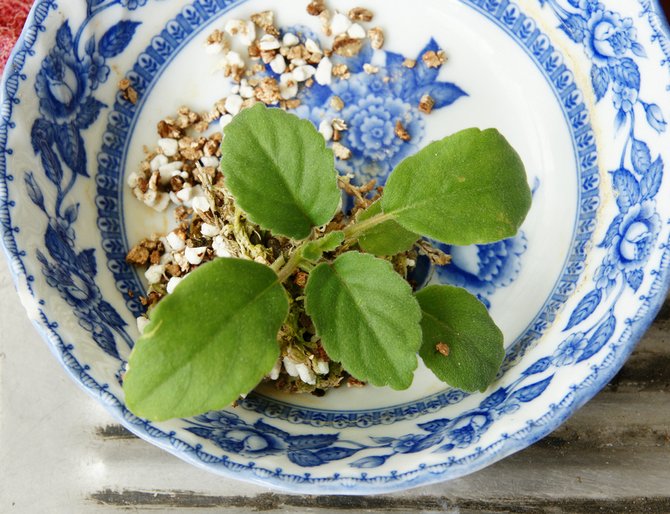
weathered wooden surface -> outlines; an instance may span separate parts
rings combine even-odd
[[[629,361],[609,386],[559,429],[539,443],[480,472],[458,480],[386,496],[353,497],[280,495],[264,488],[222,478],[201,471],[130,435],[99,406],[70,382],[26,318],[5,272],[0,277],[0,325],[2,329],[0,352],[0,512],[105,512],[146,510],[184,513],[208,511],[245,512],[308,512],[322,514],[332,512],[633,512],[670,513],[670,303],[667,303]]]

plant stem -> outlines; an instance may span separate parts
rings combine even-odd
[[[283,255],[280,255],[273,263],[270,267],[271,269],[277,273],[283,267],[286,262],[286,261]]]
[[[393,219],[393,215],[381,213],[361,222],[358,222],[348,227],[344,230],[345,238],[345,242],[357,239],[362,234],[374,227],[389,220]]]
[[[303,259],[303,250],[307,242],[306,242],[299,246],[291,256],[286,264],[278,271],[278,275],[279,283],[284,283],[299,267]]]
[[[278,274],[279,283],[284,283],[303,263],[303,251],[307,244],[315,240],[311,239],[304,242],[296,249],[287,262],[281,257],[270,267]],[[371,218],[351,225],[344,230],[345,238],[345,243],[354,241],[363,233],[369,230],[375,226],[391,219],[394,219],[392,215],[382,213]]]

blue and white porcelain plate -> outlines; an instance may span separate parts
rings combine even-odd
[[[652,0],[423,0],[417,1],[331,0],[342,11],[361,4],[373,10],[387,37],[383,51],[367,50],[348,62],[352,78],[305,94],[297,114],[317,122],[327,114],[333,94],[344,98],[350,127],[344,142],[354,154],[342,170],[382,181],[399,160],[428,142],[469,126],[498,128],[521,154],[530,178],[535,203],[518,237],[491,245],[451,248],[454,264],[428,273],[429,280],[463,285],[481,298],[506,335],[507,357],[498,379],[486,392],[468,395],[420,372],[411,389],[401,392],[373,388],[336,390],[321,398],[283,395],[263,388],[234,408],[189,419],[150,424],[127,411],[118,377],[138,333],[134,318],[142,311],[135,294],[146,287],[124,260],[127,249],[149,232],[166,230],[169,219],[136,202],[124,181],[142,159],[142,146],[155,143],[155,123],[183,104],[202,111],[231,88],[202,47],[207,34],[230,18],[242,18],[274,7],[280,27],[301,25],[319,34],[318,21],[306,15],[304,2],[272,2],[265,0],[37,0],[4,76],[0,133],[0,211],[3,240],[18,291],[29,315],[67,372],[133,433],[191,463],[220,474],[297,492],[368,494],[392,491],[449,479],[473,472],[529,445],[549,433],[592,396],[616,373],[656,313],[668,289],[670,218],[670,180],[664,166],[670,161],[670,144],[665,120],[670,117],[670,40],[660,9]],[[442,69],[402,67],[403,60],[440,46],[450,58]],[[405,115],[413,144],[403,146],[393,136],[394,120]],[[119,93],[117,83],[125,76],[140,95],[133,105]],[[427,116],[414,108],[425,92],[437,100],[434,112]],[[381,66],[378,76],[362,72],[365,61]]]

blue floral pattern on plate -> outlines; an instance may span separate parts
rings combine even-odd
[[[476,295],[484,304],[489,305],[488,297],[498,289],[510,285],[518,276],[521,270],[521,257],[527,249],[527,237],[521,232],[518,236],[490,244],[461,247],[446,245],[440,245],[441,249],[452,256],[452,262],[448,265],[437,268],[438,275],[450,284],[464,288]]]
[[[439,110],[452,104],[467,94],[455,84],[438,80],[440,68],[429,68],[421,58],[426,52],[441,50],[432,37],[415,59],[409,59],[402,55],[386,51],[378,51],[376,55],[368,42],[356,57],[350,58],[334,57],[335,64],[346,64],[351,75],[350,80],[337,80],[330,86],[320,86],[316,83],[312,88],[303,89],[299,97],[303,104],[294,111],[300,116],[312,120],[317,126],[324,119],[342,118],[349,124],[350,128],[342,133],[342,144],[352,151],[352,159],[337,162],[340,172],[353,174],[359,182],[364,183],[372,179],[383,185],[390,172],[405,158],[417,152],[425,134],[425,115],[416,108],[425,94],[430,95],[435,102],[434,109]],[[396,136],[396,124],[399,120],[412,138],[408,143]],[[379,63],[379,73],[367,73],[362,66],[374,60]],[[344,109],[339,111],[331,107],[331,100],[338,96],[344,103]],[[416,62],[414,67],[405,66],[406,60]],[[299,29],[303,33],[308,31]]]
[[[553,374],[531,384],[522,385],[528,377],[545,372],[552,362],[546,358],[524,372],[523,376],[509,386],[499,389],[480,403],[479,407],[461,414],[453,419],[439,418],[417,426],[426,433],[404,435],[400,437],[371,437],[371,444],[342,440],[339,433],[300,435],[296,436],[258,419],[252,426],[235,414],[221,411],[198,416],[188,423],[186,430],[211,441],[223,450],[252,458],[281,454],[285,454],[291,462],[302,467],[315,467],[338,460],[347,459],[360,452],[369,454],[347,464],[351,467],[365,469],[379,467],[396,455],[414,453],[430,449],[437,453],[447,452],[455,448],[466,448],[477,443],[495,420],[519,409],[521,403],[528,403],[540,396],[551,382]]]
[[[637,62],[646,52],[628,19],[606,10],[598,2],[569,0],[563,3],[544,1],[556,14],[565,33],[583,47],[597,69],[591,73],[595,97],[603,101],[609,93],[614,110],[613,122],[627,134],[618,168],[609,171],[618,211],[598,249],[606,255],[594,278],[593,285],[570,314],[567,331],[572,331],[552,354],[524,364],[516,380],[482,397],[473,408],[415,424],[415,430],[400,436],[370,436],[366,442],[352,440],[339,433],[292,433],[260,418],[250,423],[247,411],[212,413],[182,422],[178,432],[166,430],[133,416],[91,369],[60,336],[58,323],[48,318],[41,300],[35,318],[71,374],[125,421],[127,426],[163,447],[193,461],[228,473],[298,490],[304,484],[320,484],[324,491],[367,493],[423,483],[471,471],[500,455],[523,447],[549,431],[598,389],[619,365],[663,296],[670,259],[670,246],[657,240],[667,220],[661,219],[656,201],[663,178],[663,161],[659,155],[653,155],[642,125],[659,132],[665,130],[664,114],[658,104],[639,99],[642,80]],[[75,229],[80,205],[67,198],[75,183],[90,179],[82,135],[105,108],[94,92],[109,79],[108,61],[123,52],[132,39],[138,22],[123,20],[111,26],[99,40],[79,41],[85,25],[113,4],[131,11],[145,5],[147,0],[88,0],[85,21],[73,32],[67,19],[55,33],[55,43],[43,60],[34,84],[39,100],[39,115],[32,125],[31,144],[42,165],[41,173],[25,173],[22,189],[47,222],[38,261],[47,282],[72,309],[80,324],[110,357],[118,358],[118,348],[109,342],[119,336],[131,345],[122,320],[103,296],[95,281],[98,270],[93,248],[77,249]],[[7,195],[14,177],[7,169],[9,129],[13,129],[13,106],[19,104],[20,74],[47,17],[57,4],[51,0],[38,0],[5,82],[5,100],[0,128],[3,238],[8,252],[30,297],[36,297],[26,263],[33,266],[16,242],[21,228],[14,226],[10,213],[15,204]],[[352,131],[350,144],[360,151],[358,159],[372,159],[382,154],[392,161],[401,152],[385,139],[389,113],[399,114],[409,99],[402,87],[386,100],[366,97],[357,104],[374,119],[364,131]],[[596,365],[589,362],[589,377],[572,387],[547,409],[528,418],[526,427],[483,446],[482,441],[499,419],[543,398],[563,368],[587,361],[600,352],[603,357]],[[376,469],[404,454],[426,455],[426,451],[445,454],[442,463],[426,465],[417,460],[414,468],[407,471],[318,476],[265,468],[250,459],[285,455],[295,466],[315,468],[340,459],[353,469]],[[510,28],[540,55],[552,52],[545,37],[507,0],[465,0],[467,4]],[[209,16],[235,4],[224,0],[197,0],[163,31],[166,53],[175,37],[189,33],[188,19],[196,26]],[[659,261],[651,271],[650,283],[618,341],[611,340],[622,320],[615,314],[616,301],[627,292],[642,290],[653,249],[660,246]],[[503,243],[479,255],[479,266],[468,270],[483,282],[498,276],[505,267],[496,256],[511,251]],[[102,154],[98,156],[101,171],[96,179],[101,188],[115,179],[103,171],[114,164]],[[209,441],[226,452],[222,457],[182,434],[186,431],[199,442]],[[143,90],[149,78],[134,70],[133,83]],[[374,165],[369,176],[384,177],[384,166]],[[656,29],[656,40],[667,48],[668,38]],[[557,68],[551,79],[563,83],[563,68]],[[421,132],[412,117],[409,124],[419,140]],[[579,125],[587,117],[578,112],[571,118]],[[449,454],[455,449],[465,450],[457,459]],[[415,76],[414,85],[432,87]],[[359,145],[372,144],[372,153]],[[435,404],[437,410],[452,401]],[[454,403],[462,397],[455,390]],[[390,416],[389,423],[402,418]]]
[[[607,249],[607,255],[595,274],[595,288],[586,294],[573,312],[564,331],[583,325],[585,331],[572,334],[557,348],[556,363],[563,366],[581,362],[591,357],[605,345],[615,331],[614,304],[599,316],[594,315],[603,301],[617,289],[619,297],[627,287],[637,292],[644,279],[644,267],[657,244],[662,222],[656,208],[656,197],[663,179],[664,165],[661,156],[653,156],[648,145],[637,133],[644,131],[644,124],[659,133],[666,131],[667,123],[660,108],[656,103],[646,102],[640,98],[641,76],[636,60],[647,58],[644,48],[637,40],[632,18],[625,18],[615,12],[605,9],[602,3],[591,0],[569,0],[564,4],[556,0],[541,1],[553,9],[561,22],[560,27],[574,42],[583,45],[585,53],[593,62],[590,75],[596,101],[601,102],[610,92],[612,104],[616,113],[614,122],[617,130],[627,130],[626,141],[622,149],[619,167],[610,171],[618,211],[599,247]]]
[[[79,177],[89,178],[88,163],[82,132],[95,122],[105,104],[93,96],[99,85],[107,81],[111,70],[105,62],[121,54],[130,43],[139,23],[128,20],[121,21],[106,31],[97,43],[93,36],[85,44],[84,53],[80,54],[80,39],[87,24],[102,11],[118,2],[104,2],[89,0],[87,17],[74,36],[67,19],[56,32],[55,45],[43,61],[35,83],[41,117],[34,121],[31,132],[32,149],[40,158],[46,177],[55,191],[55,202],[53,209],[46,205],[45,196],[33,173],[26,173],[25,180],[28,196],[50,221],[44,239],[48,257],[38,249],[37,256],[48,284],[58,290],[62,298],[72,307],[81,327],[90,332],[95,342],[110,356],[120,359],[114,334],[118,334],[131,348],[133,343],[125,328],[126,324],[109,302],[104,300],[95,281],[97,266],[94,249],[76,250],[74,226],[78,218],[79,204],[68,198]],[[48,193],[47,199],[54,196]]]

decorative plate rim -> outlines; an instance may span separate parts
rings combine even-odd
[[[558,408],[541,416],[542,423],[526,427],[515,435],[523,435],[497,441],[489,447],[481,450],[482,457],[473,462],[451,464],[422,465],[417,469],[388,477],[367,478],[364,472],[359,477],[337,475],[324,478],[312,478],[309,474],[293,475],[261,469],[252,462],[245,465],[236,463],[226,458],[221,462],[223,468],[216,468],[184,451],[186,443],[176,438],[174,433],[157,434],[160,430],[130,414],[121,401],[89,375],[87,365],[82,366],[70,352],[72,348],[61,340],[55,326],[39,308],[23,260],[24,255],[18,250],[10,211],[13,203],[9,198],[7,182],[14,179],[7,169],[7,157],[12,151],[6,147],[12,124],[13,106],[26,55],[30,53],[50,9],[57,4],[54,0],[38,0],[32,7],[26,24],[9,59],[1,84],[3,108],[0,121],[0,219],[5,254],[8,260],[14,284],[34,326],[76,383],[90,395],[101,400],[106,409],[132,432],[188,462],[197,466],[229,476],[293,491],[306,492],[293,484],[318,483],[324,493],[365,494],[387,492],[443,481],[442,475],[448,468],[451,479],[479,470],[508,455],[526,447],[548,434],[597,393],[613,376],[633,350],[635,344],[650,325],[665,299],[663,292],[670,287],[670,250],[666,245],[661,258],[661,272],[656,275],[650,287],[650,294],[635,313],[630,323],[618,339],[619,351],[614,362],[610,362],[604,374],[595,369],[585,386],[565,397]],[[649,5],[660,22],[664,37],[670,40],[670,26],[658,1],[654,0]],[[191,451],[197,455],[202,449],[192,446]]]

